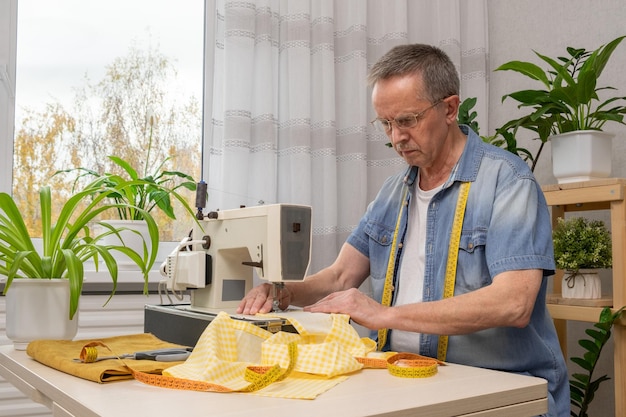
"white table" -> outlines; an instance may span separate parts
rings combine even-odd
[[[351,376],[345,381],[313,400],[278,399],[248,394],[231,393],[225,394],[174,390],[151,386],[132,380],[100,384],[71,376],[36,362],[23,351],[15,351],[12,346],[1,346],[0,351],[0,374],[32,399],[50,408],[55,417],[128,416],[170,417],[176,415],[188,417],[226,416],[283,417],[311,417],[334,416],[348,417],[367,416],[453,416],[492,417],[499,416],[516,417],[533,416],[547,412],[547,382],[542,379],[452,364],[440,367],[437,375],[428,378],[408,379],[391,376],[386,370],[363,370]]]

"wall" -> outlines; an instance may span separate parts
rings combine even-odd
[[[510,60],[530,61],[545,67],[532,51],[536,51],[551,57],[566,55],[566,46],[594,49],[626,33],[626,27],[623,22],[626,18],[626,10],[623,0],[488,0],[489,24],[490,70]],[[489,102],[489,135],[497,127],[521,114],[511,99],[501,103],[501,98],[504,94],[526,88],[538,88],[531,81],[510,71],[491,72]],[[621,95],[626,96],[626,78],[623,73],[626,63],[626,40],[615,51],[600,80],[600,85],[616,87]],[[626,126],[613,124],[606,126],[606,130],[616,135],[613,142],[612,177],[626,177]],[[612,379],[602,385],[592,405],[589,415],[604,416],[614,416],[614,386]],[[586,337],[584,330],[591,324],[568,322],[568,357],[582,355],[576,340]],[[535,174],[541,184],[552,184],[556,182],[551,172],[551,157],[549,143],[541,155]],[[598,376],[606,374],[613,378],[613,341],[603,352],[603,360],[596,372]],[[521,138],[522,145],[529,149],[536,149],[539,144],[529,133]],[[604,275],[603,288],[610,289],[610,277],[607,271]],[[598,217],[608,223],[608,213],[592,214],[588,217]],[[570,365],[570,371],[577,368]]]
[[[616,38],[621,35],[626,35],[626,28],[623,23],[626,16],[626,11],[623,0],[604,0],[600,1],[586,0],[488,0],[489,25],[490,69],[494,69],[503,63],[513,60],[531,61],[545,68],[533,50],[552,57],[566,55],[566,46],[581,47],[591,50]],[[505,122],[522,114],[517,108],[514,101],[508,99],[502,104],[501,99],[504,94],[526,88],[537,88],[538,85],[511,71],[491,72],[490,85],[489,123],[490,133]],[[612,86],[618,89],[620,94],[626,95],[626,78],[623,74],[623,69],[626,65],[626,41],[623,41],[615,51],[600,80],[600,85]],[[612,164],[614,177],[626,177],[626,126],[613,124],[606,126],[606,130],[617,135],[613,141],[614,149]],[[541,157],[535,173],[541,184],[555,183],[555,178],[551,175],[550,147],[549,144]],[[530,134],[523,137],[523,142],[529,149],[538,147],[538,141],[530,140]]]

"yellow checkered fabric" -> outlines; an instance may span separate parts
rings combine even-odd
[[[268,338],[271,333],[248,323],[231,319],[226,313],[221,313],[207,327],[198,341],[192,353],[184,364],[174,367],[163,374],[170,376],[191,380],[205,381],[224,386],[232,390],[242,390],[250,384],[244,377],[245,371],[248,366],[255,366],[261,364],[261,350],[262,342]]]
[[[349,323],[349,316],[336,314],[330,315],[296,311],[279,314],[271,314],[267,316],[278,317],[288,320],[297,330],[298,334],[279,332],[271,337],[263,343],[262,364],[278,364],[285,368],[288,364],[287,345],[293,341],[298,344],[298,358],[294,370],[300,372],[330,377],[349,373],[359,370],[363,367],[354,357],[365,356],[372,346],[365,344],[353,327]]]
[[[349,322],[348,316],[298,312],[274,315],[285,318],[298,330],[299,334],[281,332],[273,334],[250,323],[233,319],[227,314],[222,312],[207,327],[201,336],[192,353],[185,363],[167,369],[163,375],[193,381],[203,381],[222,386],[231,391],[250,391],[251,380],[246,379],[246,369],[258,366],[279,366],[284,370],[282,378],[266,387],[254,392],[255,394],[276,397],[312,399],[344,380],[344,375],[361,369],[363,365],[356,360],[356,356],[364,356],[375,347],[371,340],[361,339]],[[293,342],[297,347],[297,354],[290,356],[288,347]]]

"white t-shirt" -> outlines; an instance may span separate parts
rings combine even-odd
[[[415,185],[416,190],[415,197],[409,207],[407,230],[403,244],[402,257],[396,285],[396,300],[395,305],[403,305],[421,302],[423,298],[423,290],[425,257],[427,213],[429,204],[432,198],[443,186],[439,186],[429,191],[420,190],[419,185]],[[391,351],[419,353],[420,333],[394,330],[390,334]],[[419,179],[415,184],[419,184]]]

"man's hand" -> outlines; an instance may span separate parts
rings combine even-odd
[[[346,314],[350,316],[351,320],[371,330],[377,330],[384,327],[384,313],[388,311],[388,307],[385,307],[355,288],[343,291],[339,291],[329,295],[312,305],[304,307],[305,311],[313,312],[332,313]]]
[[[271,311],[273,306],[272,284],[264,283],[252,289],[241,301],[237,309],[237,314],[253,315],[257,313],[267,313]],[[280,300],[279,308],[285,309],[290,305],[291,299],[291,292],[286,287],[282,287],[278,295]]]

